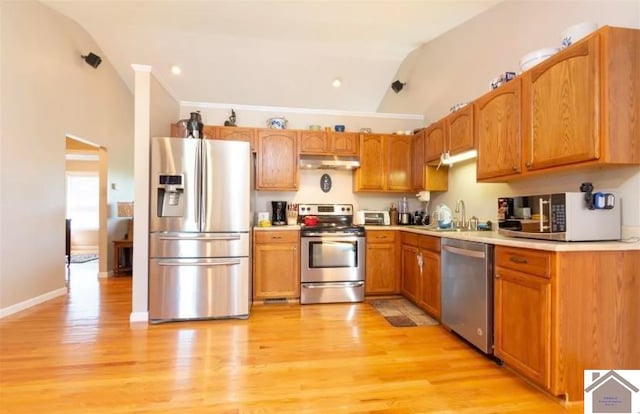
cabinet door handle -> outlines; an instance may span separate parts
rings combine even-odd
[[[513,165],[515,166],[512,166],[512,171],[517,171],[517,166]]]
[[[498,272],[497,274],[496,272],[495,277],[497,279],[501,278],[501,276]]]
[[[530,168],[532,164],[530,163],[532,162],[526,162],[525,165],[527,168]]]
[[[272,239],[282,239],[282,236],[272,236]]]
[[[511,256],[509,260],[512,262],[520,264],[527,264],[528,262],[526,258],[517,256]]]
[[[388,237],[386,236],[376,236],[376,239],[385,239]]]

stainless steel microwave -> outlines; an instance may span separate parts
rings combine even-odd
[[[498,199],[499,235],[562,241],[578,241],[619,240],[621,236],[621,212],[619,204],[614,201],[605,208],[595,208],[591,209],[589,204],[585,199],[585,193],[579,192],[566,192],[559,193],[525,196],[506,197]],[[616,200],[614,194],[609,194],[612,200]]]

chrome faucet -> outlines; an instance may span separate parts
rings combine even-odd
[[[464,202],[461,198],[456,202],[455,213],[461,214],[461,222],[460,224],[461,228],[465,229],[467,228],[466,215],[466,211]]]

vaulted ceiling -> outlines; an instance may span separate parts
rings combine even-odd
[[[401,64],[410,51],[491,7],[500,0],[377,1],[373,0],[260,1],[228,0],[191,1],[151,0],[145,1],[117,0],[106,1],[42,0],[46,4],[80,24],[97,42],[102,51],[93,51],[109,61],[131,89],[133,82],[132,64],[152,65],[152,72],[177,101],[206,102],[375,112]],[[173,64],[183,69],[180,75],[171,74]],[[341,78],[342,86],[337,89],[331,85],[335,78]]]

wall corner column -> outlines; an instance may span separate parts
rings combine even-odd
[[[149,196],[148,192],[149,174],[150,119],[151,66],[134,64],[130,66],[134,71],[134,218],[134,250],[132,276],[132,311],[130,315],[130,323],[136,323],[148,321],[148,262],[149,254],[148,237],[149,229],[148,225],[149,219],[148,214]]]

